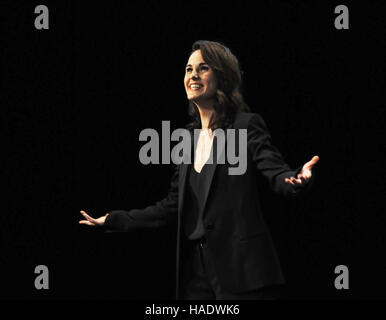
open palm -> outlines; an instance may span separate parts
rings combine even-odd
[[[80,219],[79,224],[82,224],[90,226],[103,226],[106,218],[108,215],[108,213],[107,212],[105,216],[98,217],[100,218],[95,219],[88,215],[85,211],[81,210],[80,213],[87,219],[85,220],[81,220]]]
[[[303,165],[301,172],[297,175],[297,178],[293,177],[287,178],[285,178],[285,182],[290,184],[294,186],[299,185],[301,185],[307,183],[308,181],[312,176],[312,169],[317,162],[319,161],[319,157],[317,155],[313,157],[312,158],[312,159]]]

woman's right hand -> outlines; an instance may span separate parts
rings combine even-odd
[[[84,224],[90,226],[103,226],[105,222],[106,217],[110,214],[106,213],[106,215],[100,217],[96,219],[95,219],[88,215],[85,211],[81,210],[80,213],[87,219],[85,220],[81,220],[80,219],[79,224]]]

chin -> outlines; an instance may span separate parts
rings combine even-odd
[[[195,96],[188,96],[188,100],[192,102],[196,102],[200,100],[201,97],[199,96],[193,95]]]

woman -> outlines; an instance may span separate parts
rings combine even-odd
[[[159,227],[177,219],[177,274],[176,297],[186,299],[267,299],[275,297],[275,288],[284,282],[278,258],[268,229],[263,219],[257,185],[257,171],[267,178],[273,191],[287,197],[296,196],[311,185],[312,177],[312,168],[318,161],[318,155],[296,170],[292,170],[285,162],[279,151],[272,145],[270,135],[264,122],[260,115],[246,112],[250,109],[244,102],[241,92],[242,79],[238,61],[228,48],[218,42],[198,41],[193,44],[186,68],[184,82],[186,92],[189,103],[189,111],[193,120],[188,126],[189,130],[201,129],[194,152],[194,165],[184,163],[176,166],[167,197],[153,205],[141,210],[135,209],[129,211],[115,210],[95,220],[82,210],[81,214],[87,219],[78,222],[90,226],[103,226],[109,229],[127,231],[142,227]],[[207,163],[216,142],[215,133],[216,128],[247,129],[247,169],[242,175],[228,175],[229,163]],[[183,266],[181,278],[180,266]]]

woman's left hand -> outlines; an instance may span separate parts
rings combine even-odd
[[[314,156],[310,161],[304,164],[301,171],[297,176],[297,178],[293,177],[287,178],[285,178],[285,182],[290,184],[294,186],[299,185],[306,184],[311,177],[312,175],[312,169],[315,164],[319,161],[319,157],[318,156]]]

